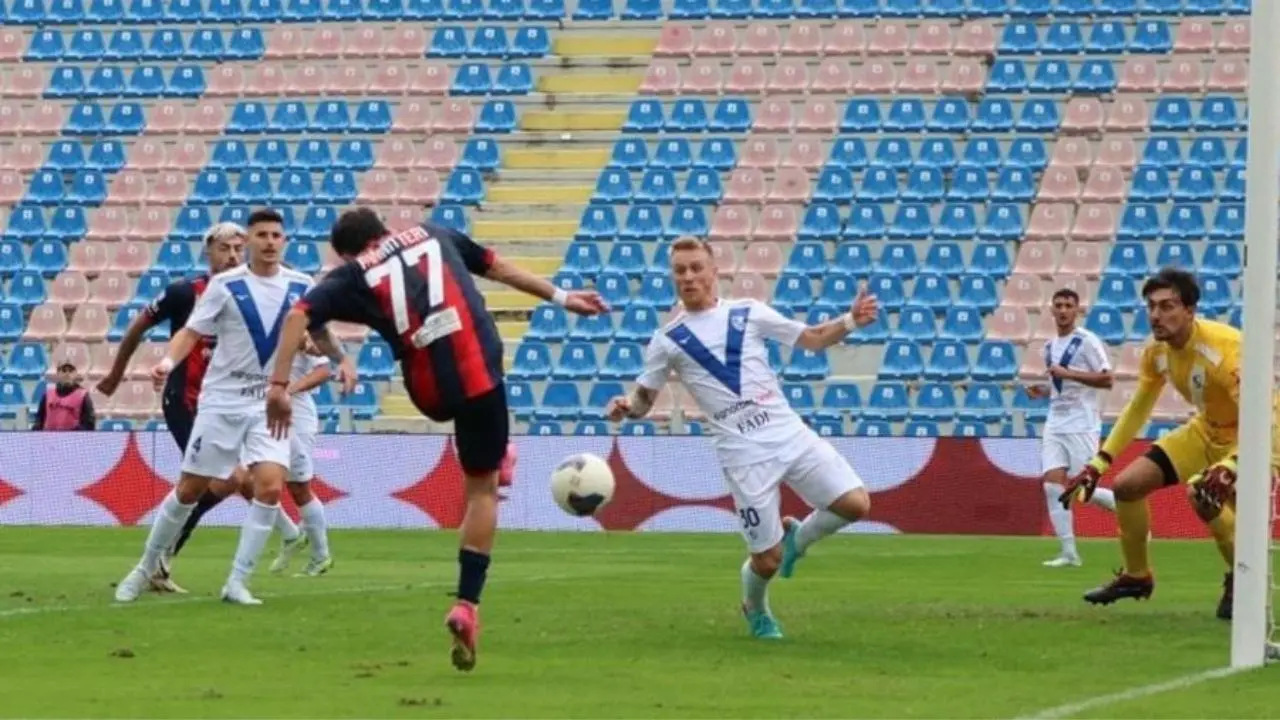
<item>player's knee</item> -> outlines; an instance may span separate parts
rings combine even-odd
[[[176,498],[180,504],[188,505],[196,503],[201,496],[209,486],[209,479],[202,477],[183,473],[174,491]]]
[[[828,509],[843,518],[852,522],[865,518],[869,515],[871,507],[871,500],[870,495],[865,488],[858,488],[849,491],[840,496]]]
[[[265,462],[256,464],[251,471],[253,498],[260,503],[268,505],[277,505],[280,501],[284,484],[285,471],[282,467],[273,463]]]
[[[1145,458],[1140,458],[1124,470],[1117,478],[1112,488],[1115,496],[1116,500],[1128,502],[1142,500],[1155,491],[1164,486],[1165,482],[1162,472],[1159,467]]]
[[[760,577],[765,578],[770,578],[774,576],[780,567],[782,556],[781,544],[780,543],[764,551],[757,553],[752,553],[750,562],[753,572]]]
[[[298,507],[304,506],[310,503],[314,498],[309,483],[303,483],[287,482],[286,487],[288,492]]]
[[[488,472],[480,472],[466,471],[465,478],[466,493],[469,499],[493,498],[497,500],[499,487],[499,474],[496,469]]]

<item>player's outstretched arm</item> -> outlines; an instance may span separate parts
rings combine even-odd
[[[503,258],[495,256],[484,277],[535,297],[561,305],[570,311],[580,315],[598,315],[610,310],[608,304],[604,302],[597,292],[584,290],[568,291],[556,287],[551,282],[528,271]]]
[[[656,401],[658,391],[636,385],[629,395],[616,397],[610,400],[606,408],[606,417],[613,422],[619,422],[624,419],[642,419],[650,412]]]
[[[131,321],[119,345],[117,353],[108,372],[97,385],[98,391],[109,397],[113,395],[125,375],[128,364],[140,345],[143,338],[147,332],[159,322],[159,318],[145,310],[138,313]]]
[[[864,285],[859,291],[848,313],[815,326],[810,326],[803,330],[797,338],[795,345],[804,349],[815,351],[826,349],[840,342],[851,332],[858,328],[873,324],[879,317],[879,306],[876,297],[868,293]]]
[[[201,338],[201,334],[187,327],[183,327],[171,338],[166,355],[151,371],[152,380],[156,390],[160,390],[172,369],[188,357]]]

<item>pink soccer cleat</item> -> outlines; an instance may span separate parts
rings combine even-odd
[[[509,443],[507,447],[506,452],[499,470],[499,487],[509,487],[513,483],[516,464],[518,460],[518,452],[514,443]]]
[[[475,606],[464,602],[457,602],[446,617],[446,625],[453,637],[451,656],[452,663],[456,669],[466,672],[472,670],[476,663],[476,644],[479,632],[478,610]]]

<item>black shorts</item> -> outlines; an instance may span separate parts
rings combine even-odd
[[[162,402],[162,410],[166,424],[171,435],[184,455],[190,438],[196,416],[195,412],[188,408],[182,398],[173,398],[169,395],[165,395]]]
[[[487,393],[465,403],[454,415],[455,440],[460,464],[466,474],[477,475],[492,472],[499,469],[505,456],[509,438],[510,425],[504,384],[500,384]]]

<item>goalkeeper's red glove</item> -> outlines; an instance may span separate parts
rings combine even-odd
[[[1235,491],[1235,485],[1238,474],[1237,457],[1232,456],[1212,466],[1200,477],[1192,480],[1196,499],[1201,504],[1217,509],[1222,507],[1226,503],[1234,499]]]
[[[1099,452],[1086,465],[1082,471],[1068,481],[1064,491],[1058,499],[1064,509],[1069,509],[1073,500],[1078,495],[1081,502],[1088,502],[1092,497],[1103,475],[1111,465],[1111,458],[1105,453]]]

